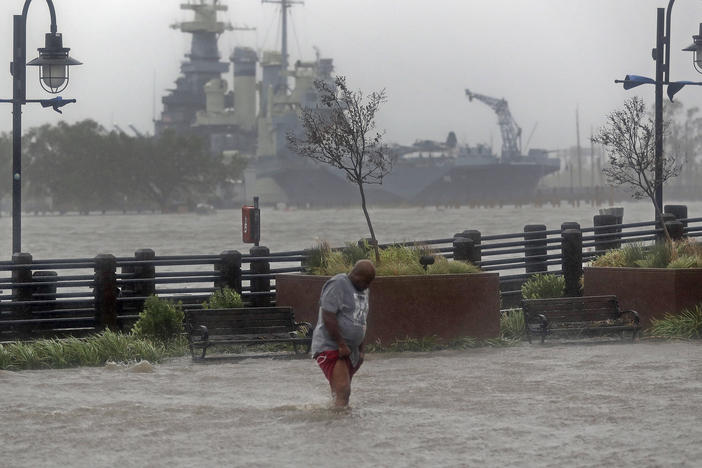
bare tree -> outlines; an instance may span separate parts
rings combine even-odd
[[[661,219],[662,215],[655,202],[656,185],[655,174],[655,127],[652,118],[646,111],[643,100],[637,96],[626,100],[622,109],[616,110],[608,115],[606,124],[598,130],[597,134],[592,138],[592,142],[603,146],[607,154],[609,166],[601,170],[611,185],[620,186],[625,186],[632,191],[633,198],[638,199],[649,198],[654,206],[658,218]],[[669,179],[678,175],[681,167],[677,162],[675,156],[664,153],[662,157],[662,170],[661,185]],[[667,237],[668,233],[663,225]]]
[[[366,204],[365,184],[382,184],[382,180],[392,169],[393,159],[382,139],[384,132],[376,130],[375,117],[381,105],[386,102],[385,90],[370,93],[365,100],[362,91],[353,91],[348,88],[345,77],[337,76],[333,84],[322,80],[315,80],[314,85],[319,95],[319,104],[313,108],[305,108],[301,110],[300,117],[304,133],[302,138],[290,132],[287,134],[288,146],[295,153],[332,166],[343,171],[347,179],[358,187],[361,198],[361,205],[369,230],[377,262],[379,258],[376,238]]]

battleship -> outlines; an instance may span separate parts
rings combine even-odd
[[[236,46],[229,58],[230,64],[221,60],[217,40],[226,31],[251,29],[218,20],[218,14],[229,10],[220,0],[196,0],[181,4],[181,9],[194,12],[193,20],[176,23],[171,27],[192,35],[191,50],[181,65],[181,74],[168,94],[162,98],[163,110],[155,125],[156,135],[170,128],[180,132],[189,131],[206,138],[214,152],[245,157],[248,163],[240,185],[244,190],[225,194],[230,205],[258,196],[263,203],[302,206],[340,206],[357,204],[358,194],[355,186],[346,182],[340,171],[316,163],[292,153],[286,145],[287,133],[303,134],[298,116],[300,109],[315,106],[319,100],[314,85],[315,80],[333,81],[334,66],[332,58],[323,58],[317,49],[314,60],[290,63],[287,41],[288,10],[299,2],[292,0],[261,0],[280,7],[281,41],[279,50],[257,51],[249,47]],[[369,186],[367,192],[369,202],[380,205],[468,204],[489,201],[509,202],[529,199],[542,176],[559,170],[559,159],[551,158],[545,150],[532,150],[522,156],[521,131],[511,115],[506,101],[466,91],[466,95],[491,107],[497,115],[502,137],[502,152],[498,157],[485,145],[459,145],[452,131],[445,142],[425,140],[407,146],[392,144],[389,148],[396,160],[393,169],[380,185]],[[233,91],[228,90],[228,81],[222,76],[232,72]]]

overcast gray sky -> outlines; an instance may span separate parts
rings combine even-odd
[[[536,128],[529,147],[560,148],[575,144],[575,109],[579,108],[583,143],[591,129],[602,124],[604,116],[633,94],[612,82],[628,73],[655,76],[651,50],[655,43],[656,8],[668,5],[666,0],[306,0],[292,10],[290,45],[292,59],[313,59],[316,45],[324,56],[334,58],[337,73],[346,75],[351,87],[367,91],[387,88],[388,100],[380,115],[379,125],[387,131],[387,141],[409,143],[417,139],[444,139],[449,130],[454,130],[460,141],[472,144],[491,141],[499,150],[499,131],[494,113],[483,104],[467,101],[464,89],[506,99],[526,138]],[[70,84],[63,97],[78,99],[78,103],[65,107],[63,117],[34,105],[24,106],[24,128],[61,119],[70,122],[92,118],[109,128],[115,123],[124,128],[131,123],[142,131],[153,132],[154,81],[157,116],[161,109],[160,97],[172,86],[189,45],[189,36],[168,28],[171,23],[191,17],[179,9],[180,0],[55,0],[58,27],[73,56],[86,64],[73,70]],[[262,49],[278,47],[278,6],[255,0],[222,0],[230,9],[222,17],[237,25],[257,26],[257,32],[226,32],[220,39],[220,50],[226,58],[236,44]],[[680,51],[698,31],[702,16],[701,0],[678,0],[673,10],[671,78],[702,80],[692,67],[690,53]],[[12,15],[21,13],[23,0],[1,0],[0,9],[0,97],[11,98],[11,78],[8,65],[11,60]],[[30,8],[28,30],[28,57],[34,58],[49,24],[46,2],[34,0]],[[678,96],[689,107],[702,101],[702,88],[685,88]],[[0,106],[0,131],[11,130],[11,107],[7,104]],[[29,72],[28,98],[42,97],[35,69]],[[646,86],[638,92],[649,104],[653,104],[653,87]]]

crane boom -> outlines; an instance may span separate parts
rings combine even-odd
[[[501,131],[502,145],[501,156],[502,162],[521,157],[521,136],[522,130],[517,124],[511,115],[509,110],[507,100],[501,99],[470,92],[467,88],[465,92],[470,101],[477,99],[490,107],[497,114],[498,122]]]

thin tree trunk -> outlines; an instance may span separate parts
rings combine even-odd
[[[366,202],[365,195],[362,182],[358,184],[361,197],[362,210],[366,219],[369,230],[371,236],[372,244],[375,254],[376,264],[380,264],[380,258],[377,239],[376,239],[369,214],[366,206]]]
[[[677,252],[672,239],[666,226],[663,217],[663,213],[661,213],[658,207],[655,202],[655,199],[652,200],[657,217],[660,221],[666,238],[666,242],[670,250],[671,256],[671,260],[677,260]]]

